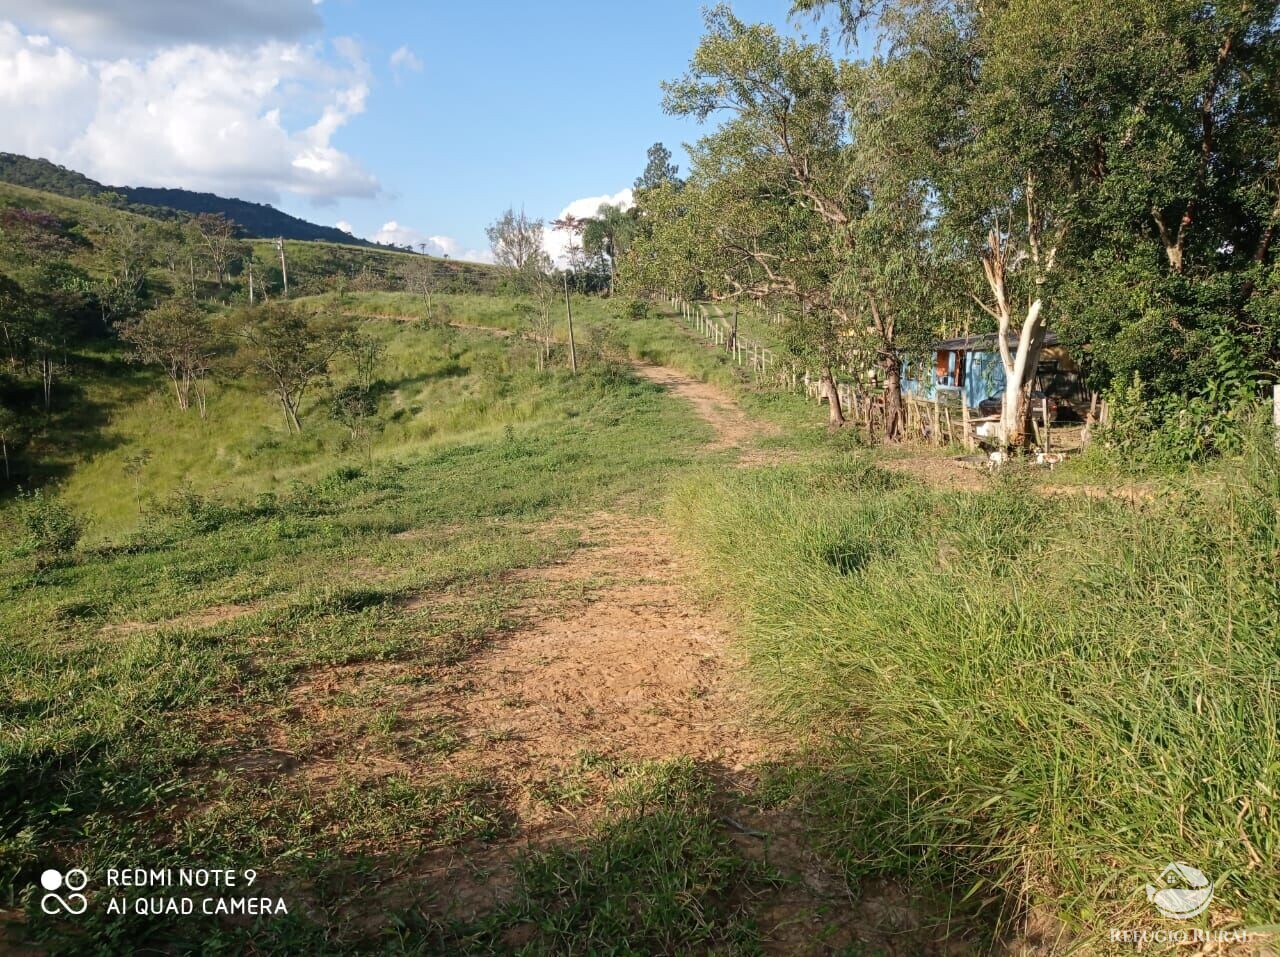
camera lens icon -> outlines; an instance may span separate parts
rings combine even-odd
[[[65,873],[53,868],[43,871],[40,877],[40,885],[47,892],[41,900],[41,907],[44,912],[51,915],[61,912],[75,915],[82,914],[87,907],[87,900],[84,894],[74,893],[84,889],[89,881],[86,872],[78,868],[71,869]],[[65,890],[69,892],[65,898],[58,894],[58,890]]]

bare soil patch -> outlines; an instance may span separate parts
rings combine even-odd
[[[732,397],[716,386],[696,380],[676,370],[660,366],[638,364],[634,367],[640,376],[663,387],[673,394],[690,402],[697,414],[715,429],[716,438],[706,447],[711,450],[742,448],[758,438],[777,434],[778,430],[775,426],[754,419],[744,413]]]

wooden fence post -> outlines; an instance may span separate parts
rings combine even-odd
[[[1275,443],[1277,448],[1280,449],[1280,383],[1273,384],[1273,424],[1275,428]]]

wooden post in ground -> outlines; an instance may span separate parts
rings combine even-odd
[[[1092,430],[1097,420],[1098,392],[1090,392],[1090,404],[1081,433],[1081,449],[1087,449],[1090,444],[1092,436]]]
[[[1275,428],[1275,439],[1276,447],[1280,450],[1280,382],[1273,386],[1273,424]]]
[[[280,258],[282,275],[283,297],[288,299],[288,284],[287,267],[285,249],[285,243],[283,237],[279,237],[276,242]]]
[[[942,444],[941,437],[941,426],[940,397],[938,392],[935,388],[933,399],[933,436],[934,444],[939,446]]]
[[[578,370],[576,354],[576,349],[570,296],[566,272],[564,275],[564,288],[566,307],[571,371],[576,374]]]

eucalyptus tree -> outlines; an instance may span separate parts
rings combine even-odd
[[[885,436],[901,436],[901,369],[905,346],[926,338],[933,325],[928,292],[933,282],[927,232],[930,225],[927,190],[893,171],[855,118],[869,124],[876,116],[862,107],[870,88],[859,66],[836,62],[824,43],[782,37],[769,26],[745,24],[723,5],[708,12],[706,33],[684,78],[665,85],[667,111],[703,120],[723,116],[723,123],[694,147],[691,185],[704,182],[713,243],[724,266],[723,288],[733,294],[777,299],[792,305],[813,350],[834,362],[837,341],[873,359],[885,388]],[[829,365],[823,369],[826,390],[835,396]]]
[[[1139,371],[1166,391],[1193,390],[1209,371],[1208,345],[1227,333],[1261,365],[1276,369],[1280,339],[1266,303],[1275,262],[1275,229],[1280,220],[1280,55],[1278,3],[1120,0],[1103,4],[1080,0],[882,0],[838,3],[851,31],[874,15],[885,53],[875,62],[888,110],[903,133],[899,147],[927,155],[921,166],[936,196],[939,226],[935,245],[970,263],[970,293],[999,331],[1008,386],[1000,425],[1011,445],[1026,441],[1028,400],[1040,350],[1051,323],[1088,353],[1098,382]],[[799,0],[801,11],[831,5],[817,0]]]

